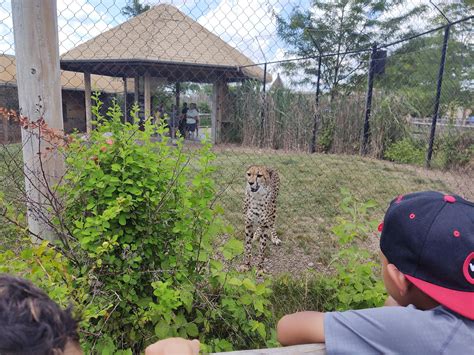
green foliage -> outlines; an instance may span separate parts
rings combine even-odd
[[[424,145],[414,141],[413,139],[408,138],[404,138],[403,140],[397,141],[389,146],[385,152],[384,158],[388,160],[400,163],[422,165],[425,160],[425,153],[426,151]]]
[[[125,16],[129,18],[137,16],[142,13],[150,9],[151,7],[150,5],[146,4],[141,4],[140,0],[130,0],[126,3],[128,4],[122,8],[121,13]]]
[[[452,125],[449,125],[447,134],[440,138],[438,155],[440,159],[441,168],[446,169],[458,168],[463,167],[470,163],[474,158],[474,136],[469,132],[462,133],[457,131]]]
[[[197,105],[198,111],[201,113],[210,113],[211,111],[211,109],[208,103],[206,102],[199,102]]]
[[[386,150],[392,143],[400,140],[409,135],[409,125],[405,117],[414,110],[409,106],[409,100],[402,95],[398,94],[395,95],[388,92],[384,92],[375,97],[375,101],[373,106],[371,120],[371,145],[372,155],[378,158],[382,158]]]
[[[356,238],[361,240],[365,239],[369,236],[371,231],[375,230],[378,222],[369,220],[371,213],[377,207],[377,203],[373,199],[365,202],[360,202],[352,196],[349,190],[345,188],[341,188],[342,199],[341,201],[340,208],[345,217],[340,216],[336,217],[337,224],[332,229],[332,231],[338,238],[340,245],[343,246],[353,243]]]
[[[405,105],[412,108],[410,113],[415,117],[430,117],[433,113],[433,105],[437,80],[437,74],[439,70],[439,61],[443,39],[443,31],[438,31],[432,35],[418,38],[405,43],[390,56],[387,61],[386,73],[379,85],[385,89],[403,97]],[[463,33],[463,25],[452,27],[447,54],[443,86],[443,93],[447,93],[442,98],[442,105],[441,117],[445,116],[447,107],[454,102],[460,107],[470,107],[472,103],[472,94],[466,83],[467,78],[472,77],[473,70],[470,64],[474,58],[474,50],[466,43],[467,38]]]
[[[327,279],[323,287],[330,290],[337,290],[326,302],[325,307],[338,310],[357,309],[376,307],[382,305],[385,299],[385,293],[383,284],[379,279],[377,270],[378,264],[370,260],[371,254],[355,244],[355,238],[364,239],[373,236],[378,224],[377,221],[370,221],[371,212],[377,207],[376,202],[372,200],[361,202],[351,196],[350,192],[345,189],[341,189],[342,198],[341,209],[348,217],[338,217],[338,223],[332,230],[339,239],[340,250],[336,255],[333,261],[337,277]]]
[[[325,115],[322,121],[322,126],[317,139],[318,151],[322,152],[327,153],[329,152],[332,146],[334,140],[335,130],[335,125],[334,121],[331,117],[327,117]]]
[[[332,96],[354,71],[354,61],[361,62],[368,58],[366,54],[342,55],[341,53],[359,48],[366,48],[375,42],[385,42],[389,39],[395,37],[406,21],[419,14],[424,10],[424,6],[419,6],[410,11],[397,12],[397,16],[390,15],[390,10],[399,5],[400,1],[382,0],[373,1],[359,0],[338,0],[334,1],[312,0],[308,9],[303,10],[296,6],[288,18],[276,15],[278,36],[287,44],[289,49],[286,53],[290,56],[308,56],[319,52],[323,54],[334,53],[336,54],[323,60],[322,85],[330,91]],[[306,75],[297,77],[305,77],[298,82],[306,84],[310,83],[314,84],[315,70],[314,61],[291,62],[283,65],[287,73],[293,74],[298,72],[302,69]],[[359,30],[364,27],[364,31]]]
[[[68,306],[72,300],[73,279],[67,267],[68,262],[61,254],[56,252],[46,241],[39,244],[33,243],[29,237],[21,237],[22,250],[18,253],[8,249],[0,249],[0,273],[7,273],[12,274],[29,279],[37,286],[45,290],[50,296],[55,301],[63,307]]]
[[[302,310],[332,311],[339,310],[361,309],[381,306],[386,298],[384,286],[379,276],[379,264],[372,260],[373,255],[368,251],[358,247],[356,243],[357,239],[366,240],[369,236],[373,237],[377,222],[371,220],[372,214],[377,205],[373,200],[362,202],[357,200],[346,190],[342,189],[341,193],[343,197],[340,207],[345,217],[339,217],[337,224],[331,229],[338,239],[339,250],[334,256],[330,264],[334,267],[334,272],[329,275],[319,275],[312,273],[306,274],[303,279],[296,279],[288,275],[280,277],[274,281],[272,301],[275,306],[276,317],[280,317],[284,314]]]
[[[88,332],[105,334],[96,346],[100,347],[114,339],[116,349],[132,348],[135,353],[144,348],[146,340],[173,336],[198,337],[212,349],[221,347],[221,334],[226,339],[239,336],[252,337],[256,329],[259,336],[253,342],[254,347],[264,343],[267,333],[260,325],[251,328],[250,324],[266,314],[268,288],[263,285],[257,290],[246,288],[236,290],[227,282],[240,280],[224,270],[218,261],[209,262],[213,257],[213,237],[227,230],[217,216],[217,211],[211,207],[215,194],[211,163],[214,158],[207,143],[197,151],[184,152],[181,140],[176,148],[169,145],[162,125],[156,129],[161,140],[153,141],[154,127],[147,121],[142,132],[132,124],[122,124],[120,108],[116,105],[109,108],[106,119],[99,114],[101,104],[96,96],[96,129],[92,132],[87,144],[78,139],[69,146],[66,161],[68,169],[60,189],[66,211],[63,223],[70,226],[82,266],[80,273],[95,289],[95,302],[107,309],[107,315],[89,323]],[[225,259],[233,259],[241,250],[232,239],[223,250]],[[232,302],[244,295],[252,300],[249,309],[232,306]],[[232,342],[237,346],[250,344],[247,337],[244,342]],[[136,107],[130,114],[136,119]],[[250,285],[251,279],[247,278],[243,282]],[[209,294],[216,296],[209,300]]]
[[[214,183],[211,178],[213,154],[208,143],[195,150],[184,149],[181,139],[174,148],[169,142],[163,125],[156,127],[146,120],[141,131],[138,124],[122,123],[120,108],[114,103],[102,117],[102,105],[96,93],[93,111],[96,118],[95,129],[86,140],[76,135],[63,152],[66,157],[66,173],[57,189],[62,209],[52,213],[51,221],[62,236],[53,243],[37,245],[26,239],[17,252],[3,247],[0,251],[0,271],[19,274],[33,281],[63,306],[71,302],[81,318],[81,342],[85,353],[122,354],[139,354],[150,342],[172,336],[200,339],[206,351],[263,346],[276,337],[265,320],[271,317],[269,298],[271,292],[268,282],[257,284],[253,274],[230,271],[220,259],[230,263],[243,252],[242,242],[232,239],[217,249],[215,236],[231,232],[220,219],[222,209],[215,205]],[[134,107],[130,116],[137,122],[138,108]],[[161,139],[154,138],[155,131]]]

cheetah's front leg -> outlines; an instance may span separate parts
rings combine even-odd
[[[261,276],[264,272],[264,268],[265,252],[268,235],[269,228],[262,228],[262,231],[260,235],[259,253],[257,267],[257,274]]]
[[[245,229],[245,248],[244,263],[240,266],[240,271],[248,271],[250,268],[252,242],[254,234],[254,229],[252,224],[248,222],[246,222]]]
[[[273,244],[277,245],[281,244],[281,240],[278,237],[276,231],[274,227],[272,227],[270,232],[271,236],[271,240]]]

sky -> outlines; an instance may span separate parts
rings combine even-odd
[[[163,3],[171,4],[225,40],[230,44],[242,50],[249,51],[252,59],[263,61],[265,57],[274,58],[277,48],[276,26],[273,11],[279,12],[283,10],[290,11],[293,6],[307,5],[308,0],[292,1],[286,1],[284,6],[279,5],[280,0],[168,0],[164,1],[154,0],[141,0],[145,3],[152,5]],[[60,54],[127,20],[121,13],[121,9],[126,5],[127,0],[57,0],[58,16],[58,28],[60,47]],[[0,53],[14,54],[12,22],[10,0],[0,0]]]
[[[142,0],[142,2],[152,5],[163,3],[172,4],[228,43],[241,51],[256,63],[283,59],[285,55],[285,44],[277,37],[275,14],[287,16],[296,7],[304,9],[309,8],[310,0],[163,0]],[[126,5],[127,0],[57,0],[60,54],[72,48],[127,20],[121,13],[121,9]],[[14,54],[13,35],[10,0],[0,0],[0,54]],[[430,4],[428,0],[411,0],[409,5],[414,6],[420,3]],[[394,11],[402,11],[402,8]],[[272,68],[274,72],[278,69]],[[436,0],[438,3],[443,0]]]

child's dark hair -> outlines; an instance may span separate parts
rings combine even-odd
[[[78,343],[79,339],[77,328],[77,322],[72,315],[71,308],[63,310],[44,292],[29,281],[4,274],[0,274],[0,355],[22,355],[37,354],[42,355],[61,354],[69,341]]]

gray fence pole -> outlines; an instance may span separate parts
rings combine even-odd
[[[366,99],[365,117],[364,126],[363,137],[362,154],[366,155],[368,151],[368,144],[370,136],[370,118],[371,114],[372,98],[373,86],[375,74],[375,61],[377,49],[377,45],[376,43],[372,45],[372,50],[370,60],[368,78],[368,83]]]
[[[316,141],[318,125],[320,116],[319,107],[320,86],[320,82],[321,64],[322,58],[319,54],[318,61],[317,83],[316,88],[315,107],[316,113],[315,111],[314,119],[312,135],[310,150],[311,154],[316,152]]]
[[[434,111],[432,121],[428,148],[426,160],[426,167],[429,168],[431,164],[435,134],[437,121],[439,114],[439,108],[442,86],[443,77],[446,60],[446,55],[449,37],[449,33],[451,25],[448,25],[445,29],[440,64],[437,83],[437,88],[434,106]]]
[[[260,130],[260,147],[264,147],[264,124],[266,112],[266,89],[267,69],[267,63],[265,63],[264,66],[263,88],[263,101],[261,113]]]

